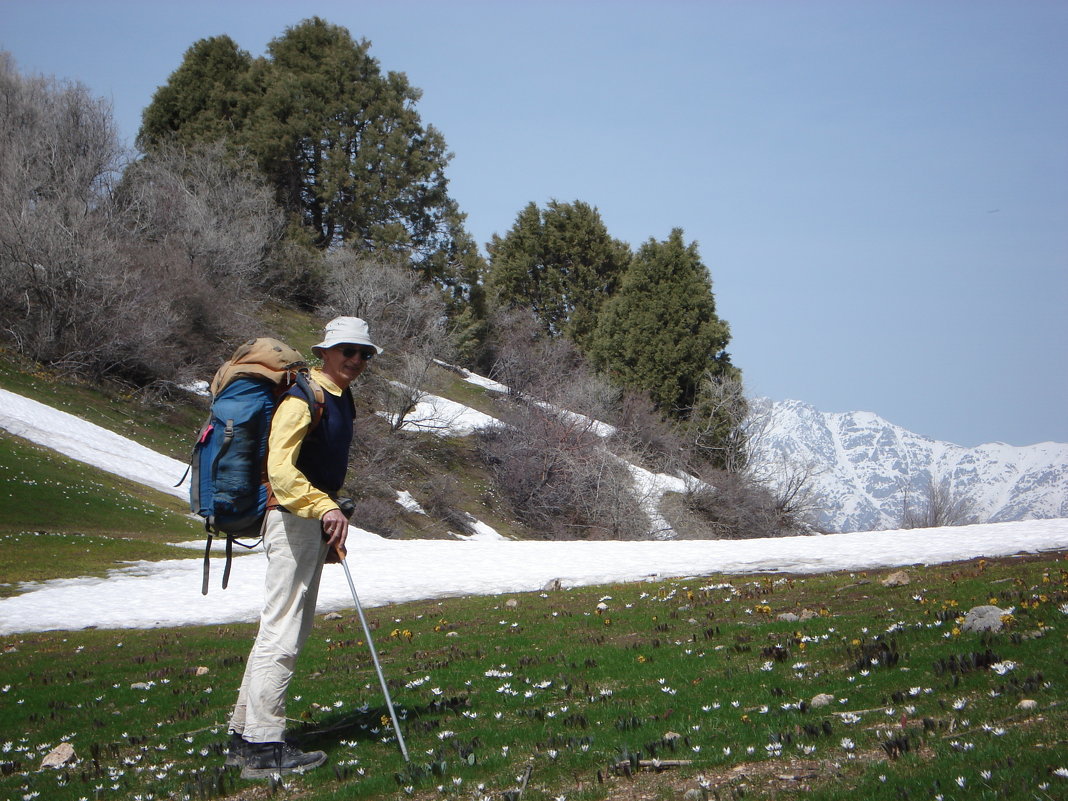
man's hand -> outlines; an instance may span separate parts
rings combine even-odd
[[[327,540],[329,548],[327,561],[331,562],[340,561],[346,552],[345,546],[349,524],[348,519],[339,509],[335,508],[324,514],[321,520],[323,535]]]

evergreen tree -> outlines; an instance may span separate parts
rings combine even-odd
[[[456,262],[439,255],[456,247],[454,240],[464,218],[448,195],[444,170],[450,158],[442,135],[432,126],[423,126],[415,107],[421,94],[401,72],[382,73],[366,39],[355,42],[347,30],[316,17],[295,25],[269,44],[267,57],[253,59],[226,36],[203,40],[190,47],[181,66],[155,95],[144,115],[138,142],[149,153],[170,137],[182,143],[213,141],[224,137],[235,154],[247,152],[270,182],[281,205],[312,231],[318,248],[345,243],[364,251],[409,252],[424,271],[438,277]]]
[[[142,125],[137,138],[137,147],[146,152],[154,151],[169,140],[183,146],[216,142],[233,138],[237,130],[245,128],[252,92],[247,84],[254,60],[228,36],[223,35],[198,41],[186,51],[181,65],[170,77],[167,84],[158,88],[151,103],[142,113]]]
[[[611,238],[596,208],[580,201],[565,203],[551,201],[543,212],[532,202],[520,212],[513,227],[503,239],[495,235],[488,247],[490,258],[488,284],[503,304],[531,309],[541,321],[550,336],[566,336],[584,350],[589,346],[599,311],[605,300],[614,293],[630,259],[629,250],[625,244]]]
[[[674,229],[665,241],[648,240],[637,252],[618,292],[605,304],[598,321],[590,353],[595,364],[620,386],[646,391],[662,414],[680,421],[687,418],[697,399],[701,381],[708,374],[737,373],[724,349],[730,338],[728,324],[717,316],[711,281],[694,243],[685,245],[682,229]]]

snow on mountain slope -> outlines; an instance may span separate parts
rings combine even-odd
[[[900,526],[906,494],[911,491],[913,500],[929,482],[949,481],[954,494],[971,499],[978,523],[1068,517],[1068,444],[1048,442],[1020,448],[996,442],[967,448],[917,435],[868,412],[824,413],[800,401],[771,402],[762,399],[754,404],[759,431],[754,442],[754,460],[763,474],[782,477],[785,471],[809,469],[813,476],[820,529],[835,532],[891,529]]]

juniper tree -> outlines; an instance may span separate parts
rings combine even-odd
[[[665,241],[649,240],[639,248],[623,278],[618,292],[605,303],[598,320],[590,351],[593,362],[619,386],[646,391],[662,414],[677,420],[687,419],[697,400],[703,377],[737,372],[725,350],[730,338],[729,326],[717,316],[709,273],[701,260],[695,243],[684,244],[682,229],[674,229]]]
[[[422,93],[400,72],[382,73],[367,40],[354,41],[347,30],[314,17],[292,27],[269,43],[266,57],[252,58],[225,35],[199,41],[188,50],[181,65],[157,91],[144,114],[138,145],[149,152],[171,138],[183,144],[225,139],[235,156],[246,152],[270,182],[281,205],[313,232],[317,246],[323,249],[343,243],[362,251],[408,253],[424,271],[439,277],[478,258],[469,240],[456,241],[464,219],[448,194],[444,170],[450,159],[443,136],[432,126],[423,124],[415,107]]]
[[[490,259],[487,283],[504,305],[531,309],[542,323],[548,336],[567,336],[584,351],[589,347],[599,311],[605,300],[614,293],[630,259],[629,247],[610,236],[596,208],[580,201],[565,203],[551,201],[543,212],[532,202],[520,212],[511,230],[502,238],[495,235],[488,247]]]
[[[247,126],[255,98],[253,58],[227,35],[199,40],[186,51],[181,65],[171,75],[167,83],[157,89],[150,104],[142,113],[142,125],[137,138],[137,145],[141,150],[150,152],[168,143],[185,146],[231,140],[242,135]]]

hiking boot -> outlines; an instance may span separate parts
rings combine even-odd
[[[310,770],[323,764],[328,758],[323,751],[315,751],[306,753],[287,743],[279,742],[269,743],[246,743],[245,762],[241,774],[242,779],[264,778],[277,774],[285,774]]]
[[[242,735],[235,732],[231,732],[224,765],[228,767],[244,767],[247,760],[247,752],[250,744],[243,739]]]

